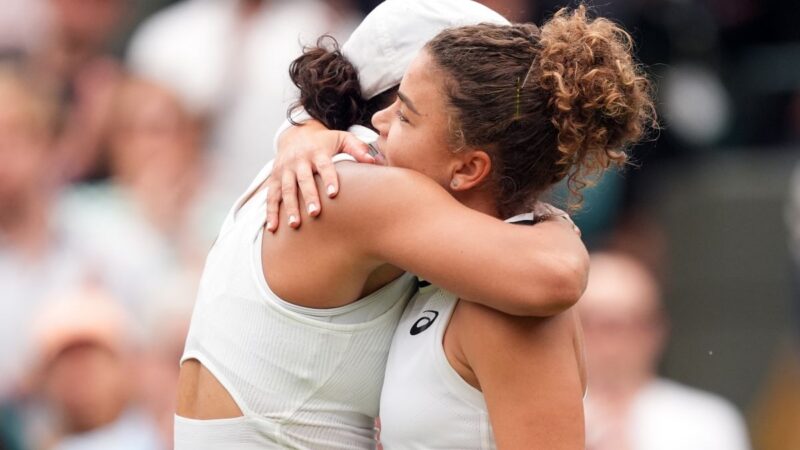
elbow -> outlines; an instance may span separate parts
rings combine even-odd
[[[589,256],[586,250],[572,254],[562,254],[553,258],[548,266],[548,275],[546,285],[547,296],[543,298],[544,302],[531,302],[529,298],[523,310],[518,311],[519,315],[543,317],[551,317],[570,309],[580,300],[587,286],[589,270]],[[541,292],[542,285],[530,287],[536,292]]]
[[[557,272],[555,277],[560,287],[557,291],[556,302],[557,308],[555,314],[562,312],[574,306],[582,297],[587,285],[589,273],[589,264],[590,264],[588,252],[584,251],[574,255],[564,255],[558,265]]]

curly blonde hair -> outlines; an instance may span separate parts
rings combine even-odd
[[[445,72],[444,88],[451,111],[451,134],[454,148],[469,147],[486,149],[491,153],[500,214],[509,216],[529,207],[543,191],[566,178],[570,189],[578,198],[575,208],[581,203],[580,190],[590,184],[591,178],[612,166],[625,164],[629,147],[642,139],[648,129],[656,126],[655,111],[650,92],[650,84],[641,66],[634,61],[632,38],[621,27],[604,18],[589,18],[585,5],[572,10],[562,9],[539,29],[533,24],[496,25],[487,24],[449,29],[436,36],[426,47],[436,65]]]

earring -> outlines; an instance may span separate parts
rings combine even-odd
[[[451,187],[455,189],[456,188],[458,187],[458,181],[454,179],[454,180],[451,181]]]

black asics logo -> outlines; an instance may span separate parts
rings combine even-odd
[[[423,314],[431,312],[432,316],[426,314],[415,322],[411,328],[410,332],[411,336],[419,334],[429,328],[440,314],[436,311],[430,310],[424,310]]]

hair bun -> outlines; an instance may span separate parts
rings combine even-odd
[[[366,102],[362,97],[358,74],[354,66],[341,52],[335,39],[330,36],[321,36],[314,47],[305,48],[304,53],[291,63],[289,71],[291,80],[299,90],[299,100],[287,111],[290,122],[293,111],[302,106],[309,115],[323,123],[328,129],[346,130],[350,125],[359,123],[366,108]],[[332,45],[326,46],[325,40],[330,40]]]
[[[623,165],[627,159],[626,148],[641,139],[648,127],[656,125],[654,107],[650,94],[650,85],[641,68],[631,57],[632,40],[629,34],[613,22],[603,18],[588,19],[586,9],[583,5],[574,10],[562,9],[541,28],[540,43],[541,48],[537,60],[539,87],[550,94],[549,106],[557,133],[557,146],[561,156],[556,165],[564,169],[556,176],[559,180],[567,175],[571,191],[576,194],[589,183],[585,178],[613,165]]]

